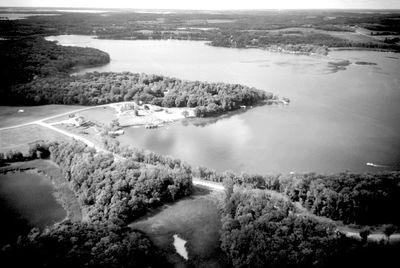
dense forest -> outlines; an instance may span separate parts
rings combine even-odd
[[[12,88],[12,98],[26,104],[70,104],[95,105],[123,101],[140,101],[165,107],[196,107],[196,116],[206,116],[237,109],[242,105],[254,105],[264,100],[272,99],[274,94],[237,84],[214,83],[194,81],[188,81],[157,75],[149,75],[125,72],[121,73],[99,73],[95,72],[79,76],[53,76],[34,80],[29,83],[16,86]]]
[[[211,41],[211,45],[215,46],[243,48],[248,47],[270,47],[274,45],[278,45],[284,48],[291,47],[293,51],[304,51],[304,48],[312,48],[311,53],[316,51],[317,48],[322,46],[329,47],[361,47],[370,48],[391,49],[395,50],[400,48],[394,44],[374,42],[357,42],[333,36],[325,33],[296,31],[260,32],[261,31],[254,32],[250,31],[246,32],[240,31],[235,31],[222,34],[217,36]],[[300,46],[287,46],[289,45],[302,45]]]
[[[104,137],[103,141],[106,148],[115,153],[120,154],[140,162],[171,167],[179,167],[191,173],[193,177],[221,183],[232,183],[233,185],[255,189],[268,189],[282,193],[289,197],[293,202],[299,202],[312,213],[319,216],[324,216],[334,220],[339,220],[347,224],[353,223],[363,225],[392,224],[400,227],[400,218],[398,213],[392,213],[400,210],[400,172],[395,171],[391,172],[367,173],[356,174],[347,172],[328,175],[311,173],[287,175],[266,175],[243,173],[239,174],[230,171],[220,172],[203,167],[194,168],[179,160],[157,154],[153,152],[130,147],[121,146],[115,139]]]
[[[134,267],[160,267],[165,265],[157,249],[145,235],[139,232],[126,227],[121,227],[103,224],[96,224],[90,223],[65,221],[54,225],[43,230],[35,228],[27,235],[19,238],[16,244],[5,246],[0,252],[0,256],[2,267],[38,267],[91,267],[95,268],[100,267],[109,268],[113,267],[117,268]]]
[[[400,227],[400,215],[393,211],[400,211],[400,172],[389,172],[357,174],[349,173],[348,172],[329,175],[325,175],[312,173],[306,174],[282,175],[270,175],[248,174],[247,173],[237,174],[229,171],[221,173],[203,167],[199,167],[193,170],[193,175],[202,179],[219,182],[232,181],[234,185],[244,186],[256,189],[269,189],[283,193],[289,197],[293,202],[299,202],[312,213],[319,216],[324,216],[336,220],[340,220],[347,224],[352,223],[368,225],[381,224],[394,224]]]
[[[60,46],[53,42],[47,41],[40,37],[28,37],[15,40],[0,41],[0,76],[4,85],[1,89],[1,103],[9,105],[70,104],[93,105],[122,101],[140,101],[166,107],[196,107],[195,115],[201,117],[213,115],[237,109],[242,105],[254,105],[264,100],[273,99],[273,95],[257,89],[235,84],[213,83],[193,81],[188,81],[156,75],[152,75],[128,73],[91,73],[80,76],[70,76],[69,73],[73,68],[81,66],[90,66],[108,63],[110,59],[108,54],[97,49]]]
[[[151,207],[190,194],[192,176],[210,180],[223,181],[226,189],[226,197],[221,202],[222,221],[221,248],[228,258],[231,266],[238,267],[352,267],[372,265],[377,266],[394,267],[400,244],[386,241],[377,242],[368,239],[369,231],[360,232],[362,240],[351,238],[338,231],[335,225],[323,222],[298,210],[294,202],[300,201],[306,206],[306,199],[321,200],[314,205],[326,210],[331,209],[326,198],[337,193],[349,210],[343,210],[345,215],[366,216],[357,209],[374,205],[388,206],[382,217],[388,216],[387,212],[397,211],[398,202],[394,198],[398,198],[398,172],[358,175],[347,173],[328,176],[324,175],[304,174],[267,176],[243,174],[238,175],[232,172],[219,173],[203,168],[194,169],[179,160],[132,148],[124,148],[112,139],[106,139],[107,147],[125,158],[120,160],[116,155],[99,153],[78,142],[68,144],[64,143],[34,144],[25,156],[18,152],[10,152],[2,156],[7,162],[49,157],[58,164],[88,216],[89,222],[85,223],[64,222],[41,231],[34,228],[29,235],[21,237],[17,242],[3,248],[0,254],[4,260],[18,259],[18,264],[30,263],[40,268],[44,265],[62,267],[99,267],[160,266],[162,255],[142,233],[122,227]],[[371,208],[366,210],[374,221],[377,213]],[[396,230],[392,228],[385,234],[389,236]],[[382,218],[392,222],[395,218]]]
[[[0,102],[8,105],[13,104],[14,100],[10,95],[10,88],[14,85],[25,83],[44,77],[67,73],[72,68],[78,66],[93,66],[108,63],[110,59],[108,54],[99,50],[91,48],[87,48],[60,46],[53,42],[47,41],[40,37],[28,37],[24,38],[19,38],[15,40],[0,40],[0,77],[2,82],[2,86],[0,90],[2,97]]]
[[[400,186],[399,182],[400,176],[400,172],[384,172],[373,174],[362,174],[342,173],[331,175],[303,174],[290,176],[280,179],[280,190],[290,197],[292,201],[298,201],[314,214],[321,216],[325,216],[335,220],[340,220],[345,223],[372,224],[392,223],[400,226],[400,215],[394,211],[400,211]]]
[[[334,226],[303,215],[298,215],[292,203],[277,196],[266,190],[240,188],[230,189],[224,204],[223,212],[221,240],[221,247],[227,255],[234,267],[375,267],[381,265],[385,267],[396,267],[397,252],[400,248],[399,244],[378,243],[364,240],[360,241],[347,237],[340,232],[336,232]]]
[[[49,148],[52,160],[59,165],[65,177],[91,222],[112,222],[119,225],[126,224],[144,213],[149,208],[158,206],[163,203],[177,199],[191,194],[192,188],[191,174],[180,168],[172,169],[165,166],[157,166],[141,164],[131,159],[120,159],[111,154],[98,153],[93,149],[81,143],[54,143]]]

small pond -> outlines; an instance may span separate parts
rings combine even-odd
[[[15,172],[8,172],[0,175],[0,211],[2,215],[2,220],[0,232],[0,236],[8,236],[12,233],[18,233],[33,227],[44,227],[64,219],[67,214],[63,208],[56,200],[53,194],[54,189],[49,179],[42,175],[34,171],[21,172],[20,170]]]

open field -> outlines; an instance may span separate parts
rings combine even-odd
[[[290,35],[297,35],[313,33],[324,34],[343,39],[353,42],[364,43],[379,43],[377,38],[368,34],[364,32],[359,28],[353,32],[349,31],[331,31],[312,28],[306,27],[292,27],[288,28],[285,28],[273,30],[268,30],[268,32],[275,33],[280,33]]]
[[[70,138],[54,131],[38,125],[29,125],[21,127],[12,129],[8,129],[0,131],[0,152],[5,153],[10,150],[15,150],[20,151],[25,154],[29,148],[29,143],[43,140],[46,141],[69,141]]]
[[[70,124],[55,124],[54,127],[61,130],[81,137],[85,139],[86,139],[94,144],[99,147],[103,147],[102,139],[99,130],[95,126],[89,127],[80,127],[74,126]]]
[[[93,123],[101,125],[106,124],[110,124],[113,120],[117,118],[116,115],[117,114],[115,110],[111,107],[107,106],[107,107],[94,108],[94,109],[84,111],[79,113],[79,115],[83,116],[86,120],[93,122]]]
[[[195,188],[195,193],[190,197],[171,204],[167,204],[153,212],[149,213],[146,217],[135,222],[129,226],[143,231],[151,238],[153,242],[165,252],[169,260],[178,267],[186,265],[197,267],[222,267],[226,266],[225,260],[223,255],[219,248],[219,231],[221,227],[220,216],[216,202],[219,194],[214,192],[198,188]],[[189,259],[185,263],[184,259],[177,254],[173,246],[173,234],[177,234],[183,239],[187,241],[186,247],[188,252]]]
[[[51,116],[82,108],[82,106],[74,105],[42,105],[40,106],[0,106],[0,128],[5,127],[27,123]],[[22,110],[25,112],[18,112],[18,110]]]
[[[116,112],[112,107],[106,106],[102,106],[104,107],[97,107],[83,111],[81,111],[74,114],[77,115],[81,116],[87,120],[99,125],[108,124],[110,124],[113,120],[117,118],[116,116]],[[70,119],[69,115],[65,115],[51,119],[44,122],[48,123],[55,123],[66,120]]]

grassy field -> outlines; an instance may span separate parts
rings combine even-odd
[[[43,105],[39,106],[0,106],[0,128],[5,127],[27,123],[44,118],[66,112],[82,108],[82,106],[74,105]],[[25,111],[19,114],[18,110],[23,110]]]
[[[27,126],[21,127],[13,129],[1,130],[0,133],[0,152],[4,153],[10,150],[17,150],[23,153],[27,152],[29,148],[29,143],[42,140],[47,141],[67,141],[72,140],[66,136],[47,128],[37,125],[29,125]]]
[[[191,197],[169,204],[165,205],[161,208],[148,214],[145,218],[131,224],[131,227],[144,231],[151,238],[153,242],[165,252],[169,261],[173,263],[176,267],[184,267],[188,266],[201,267],[227,267],[225,258],[219,247],[219,232],[221,227],[220,214],[216,203],[219,194],[205,190],[196,188],[195,192]],[[188,252],[189,260],[186,261],[176,253],[173,243],[173,234],[177,234],[183,239],[187,241],[186,247]]]
[[[96,126],[88,127],[77,127],[72,125],[64,124],[55,124],[54,127],[82,137],[92,142],[97,145],[97,146],[102,147],[104,146],[102,140],[102,138],[99,132],[100,131]]]
[[[287,28],[275,30],[271,30],[268,32],[279,33],[277,32],[297,31],[305,34],[313,32],[314,33],[325,34],[329,35],[353,42],[364,43],[376,43],[379,41],[372,36],[365,35],[358,32],[340,31],[330,31],[311,28],[301,27],[290,27],[292,28]]]
[[[75,113],[77,114],[75,115],[79,115],[84,117],[84,119],[92,122],[99,125],[109,124],[113,121],[111,120],[117,119],[116,112],[112,107],[99,107],[95,108]],[[69,119],[69,115],[65,115],[59,117],[53,118],[44,122],[48,123],[54,123]],[[78,108],[79,110],[79,105]]]
[[[117,119],[116,112],[114,108],[110,107],[99,107],[101,108],[96,108],[78,113],[83,116],[85,119],[100,125],[107,124],[111,124],[112,120]]]

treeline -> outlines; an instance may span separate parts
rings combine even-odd
[[[99,153],[80,142],[66,143],[49,143],[42,142],[30,145],[28,154],[24,155],[20,152],[13,151],[1,156],[3,162],[25,161],[41,158],[51,158],[60,168],[71,189],[77,197],[82,209],[87,217],[87,222],[76,222],[64,221],[43,230],[34,229],[27,235],[22,235],[17,241],[13,241],[7,237],[1,240],[0,258],[6,267],[85,267],[167,267],[163,255],[144,234],[125,226],[136,218],[144,214],[148,209],[191,194],[192,188],[192,179],[189,168],[179,161],[153,154],[132,150],[118,150],[124,157],[109,154]]]
[[[306,174],[289,176],[286,178],[280,178],[280,191],[283,192],[294,201],[298,201],[315,215],[325,216],[335,220],[340,220],[345,223],[370,224],[392,223],[400,226],[400,214],[395,212],[400,210],[400,172],[384,172],[374,174],[362,174],[342,173],[331,175]]]
[[[92,222],[112,222],[116,224],[126,224],[141,215],[149,208],[158,206],[164,202],[172,201],[184,196],[190,195],[192,190],[192,183],[191,174],[181,169],[173,169],[162,166],[143,165],[131,159],[118,159],[112,154],[97,153],[93,148],[89,148],[81,142],[54,144],[50,147],[51,159],[59,165],[66,179],[77,196],[82,207]]]
[[[335,250],[335,235],[333,226],[323,224],[309,218],[294,215],[294,208],[290,201],[286,201],[273,196],[264,190],[250,190],[238,188],[227,197],[223,212],[221,238],[221,247],[231,261],[234,267],[309,267],[318,266],[323,267],[327,265],[328,258]]]
[[[28,152],[25,156],[21,151],[14,150],[10,150],[4,153],[0,152],[0,166],[4,165],[6,162],[11,163],[9,162],[14,162],[27,161],[37,159],[45,159],[49,158],[50,154],[49,149],[50,144],[45,142],[39,142],[32,144],[29,147]]]
[[[400,197],[400,172],[389,172],[356,174],[348,172],[328,175],[317,174],[313,173],[286,175],[264,175],[243,173],[239,174],[230,171],[220,172],[203,167],[194,168],[180,160],[165,156],[146,150],[121,146],[117,140],[104,136],[103,144],[106,149],[125,158],[132,160],[138,164],[152,165],[174,170],[179,170],[184,173],[197,178],[221,183],[228,181],[237,186],[249,187],[253,189],[268,189],[282,193],[289,197],[293,202],[299,202],[312,213],[316,215],[342,221],[346,224],[353,223],[363,225],[392,224],[400,226],[400,215],[394,212],[399,211]],[[46,158],[49,154],[47,144],[33,144],[29,150],[29,154],[25,156],[18,152],[10,152],[5,155],[0,155],[0,161],[20,161],[25,159]]]
[[[13,104],[13,99],[10,94],[10,87],[17,84],[26,83],[39,78],[54,75],[67,73],[72,68],[76,66],[90,66],[108,63],[111,60],[108,54],[97,49],[76,47],[60,46],[53,42],[47,41],[40,37],[27,37],[11,40],[0,40],[0,77],[2,82],[1,93],[2,95],[1,102],[8,105]]]
[[[288,34],[283,31],[281,32],[260,32],[234,31],[232,32],[227,32],[216,36],[212,39],[210,44],[215,46],[243,48],[250,47],[267,47],[275,45],[281,46],[294,45],[301,45],[301,47],[305,47],[308,45],[314,46],[339,47],[354,47],[373,48],[386,49],[399,50],[399,46],[382,42],[356,42],[326,34],[314,32],[300,32],[300,34]],[[296,46],[292,47],[296,49]]]
[[[165,107],[196,107],[195,114],[200,117],[213,115],[237,109],[242,105],[253,105],[265,100],[273,98],[273,94],[241,85],[235,84],[213,83],[193,81],[187,81],[156,75],[125,73],[92,73],[80,76],[71,76],[67,73],[73,68],[79,66],[90,66],[108,63],[110,59],[108,54],[97,49],[59,46],[54,42],[47,41],[40,37],[27,37],[19,39],[0,41],[0,77],[3,81],[3,85],[0,90],[2,95],[1,102],[8,105],[12,104],[27,105],[50,104],[69,104],[92,105],[114,102],[135,100]]]
[[[268,175],[250,174],[244,173],[238,174],[229,171],[221,173],[203,167],[199,167],[192,171],[194,177],[217,182],[231,181],[235,185],[249,187],[256,189],[267,189],[276,191],[286,194],[293,202],[299,202],[312,213],[319,216],[324,216],[336,220],[342,221],[346,224],[352,223],[365,225],[384,224],[394,224],[400,227],[400,215],[394,211],[400,211],[400,172],[388,172],[357,174],[347,172],[329,175],[324,175],[312,173],[306,174],[282,175]]]
[[[102,136],[102,142],[105,149],[113,153],[129,159],[140,163],[158,166],[164,166],[171,169],[179,169],[183,170],[188,173],[192,172],[191,166],[184,162],[179,159],[168,156],[162,155],[148,150],[140,149],[135,147],[129,146],[122,146],[119,141],[106,135]]]
[[[202,117],[237,109],[242,105],[254,105],[264,100],[272,99],[274,94],[237,84],[214,83],[194,81],[188,81],[157,75],[150,75],[125,72],[121,73],[99,73],[95,72],[79,76],[55,76],[35,80],[29,83],[16,86],[12,89],[13,98],[22,103],[29,104],[70,104],[93,105],[124,101],[140,101],[165,107],[196,107],[196,116]]]
[[[274,195],[265,190],[249,189],[238,187],[229,192],[223,208],[221,239],[221,247],[228,257],[232,266],[237,267],[363,267],[374,267],[380,265],[386,267],[396,267],[398,251],[400,247],[399,243],[395,244],[361,241],[347,237],[343,234],[335,231],[335,226],[317,220],[297,213],[292,203]]]
[[[149,267],[162,267],[164,262],[158,251],[147,237],[138,231],[134,231],[127,227],[110,226],[110,225],[79,222],[71,222],[68,221],[56,224],[43,230],[35,228],[26,236],[21,236],[15,244],[6,246],[0,249],[0,256],[2,267],[66,267],[91,267],[95,268],[100,267],[108,268]]]

